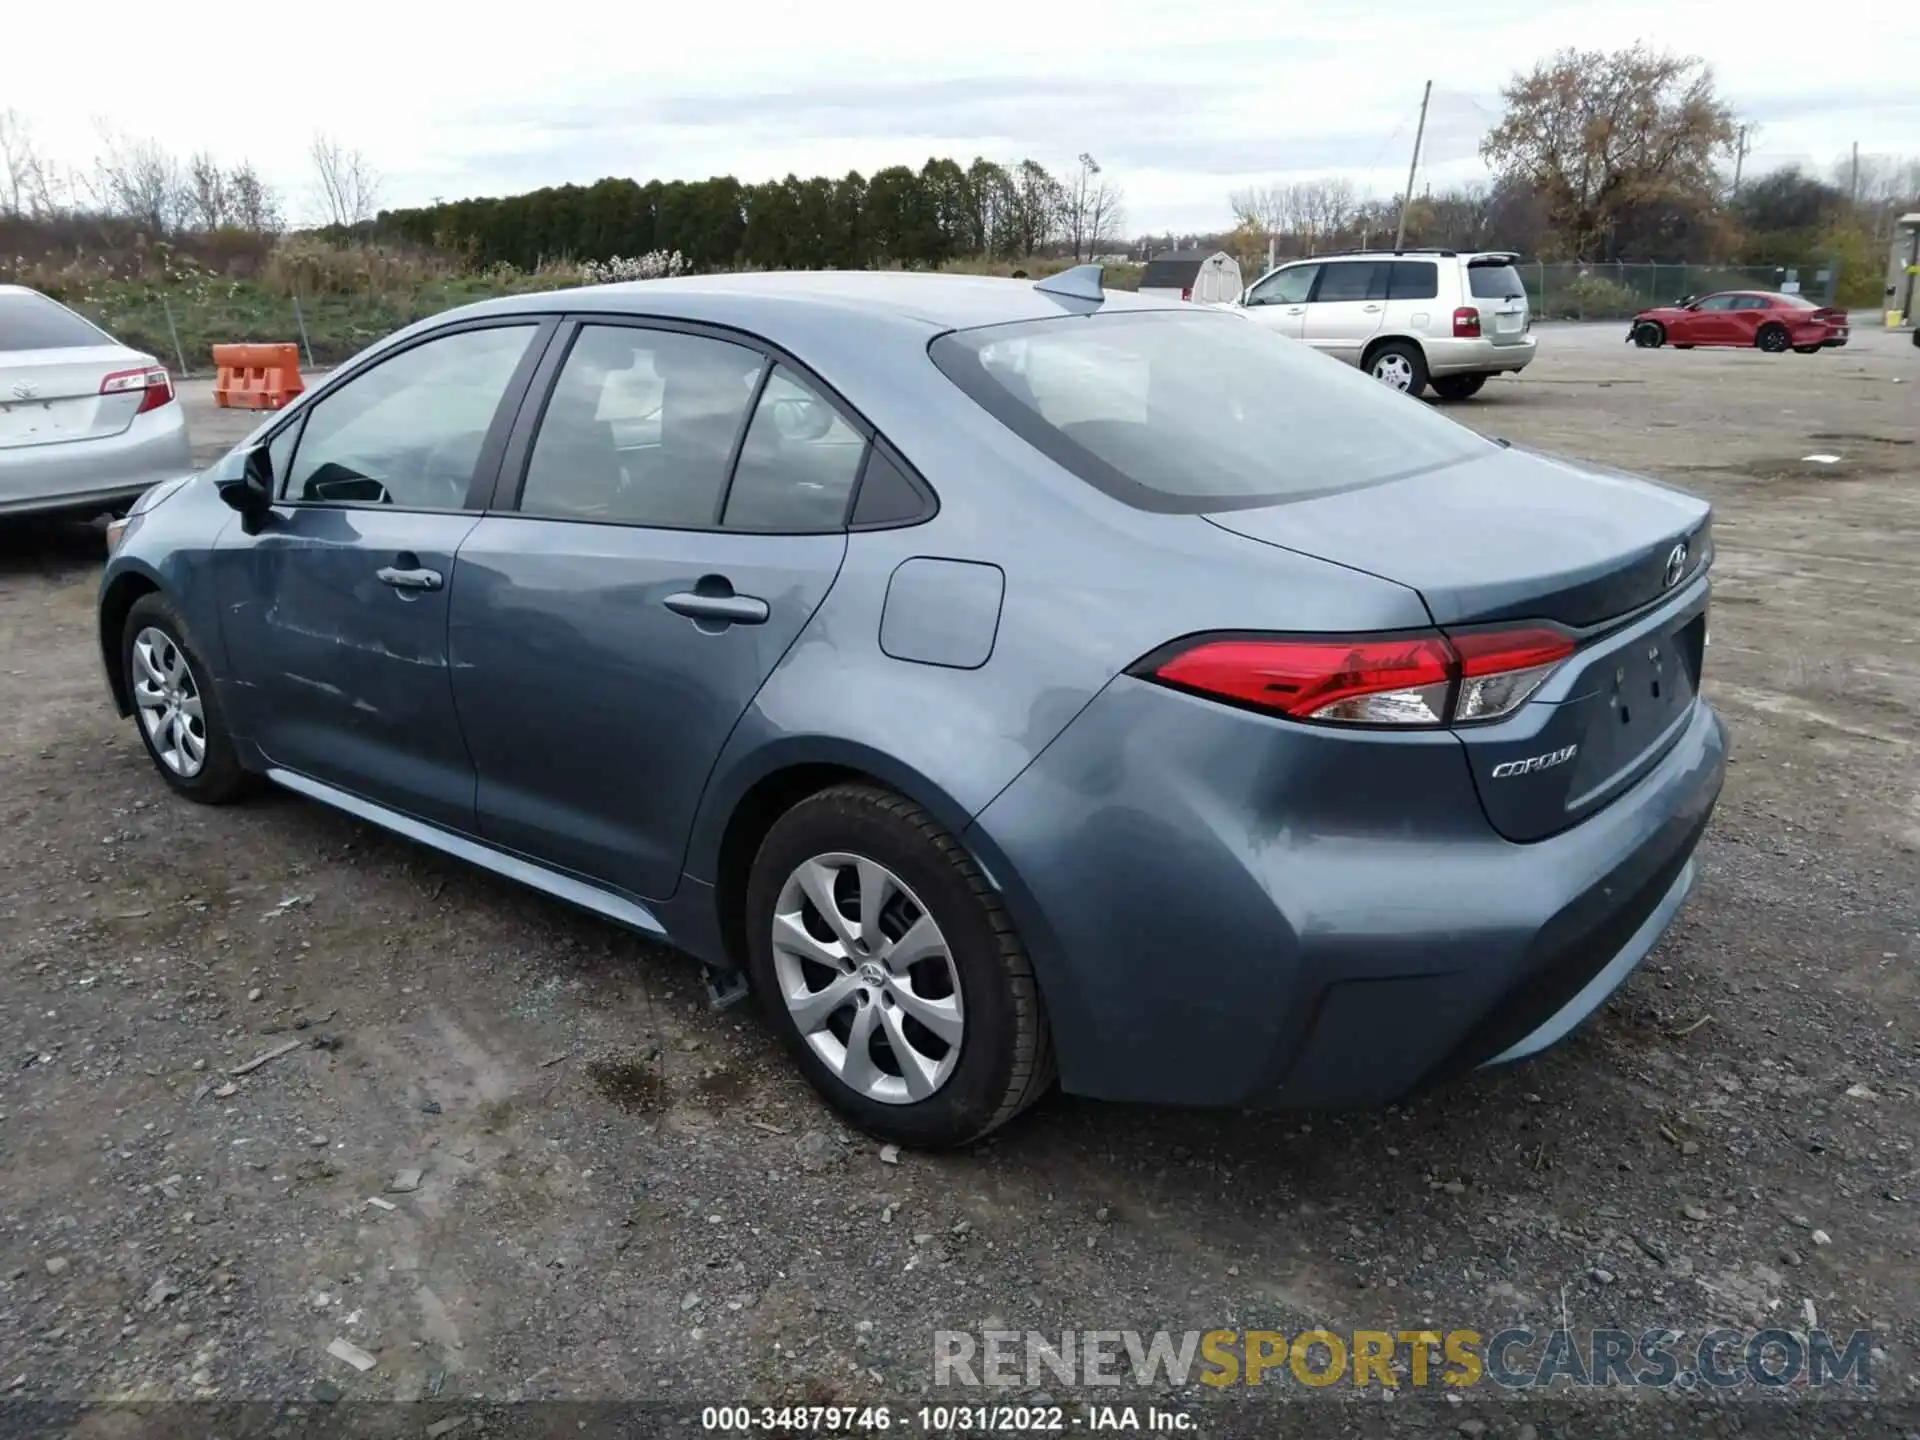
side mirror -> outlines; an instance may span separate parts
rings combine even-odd
[[[217,493],[226,504],[244,516],[257,517],[271,508],[274,485],[271,460],[267,445],[261,442],[249,448],[222,466],[215,482]]]

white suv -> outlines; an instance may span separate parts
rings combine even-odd
[[[1474,396],[1491,375],[1522,370],[1535,356],[1527,298],[1511,252],[1458,253],[1447,249],[1328,254],[1281,265],[1248,288],[1237,302],[1251,320],[1364,369],[1391,387],[1417,397],[1429,384],[1443,401]]]

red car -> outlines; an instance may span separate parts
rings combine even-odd
[[[1657,348],[1666,343],[1685,350],[1696,345],[1754,347],[1774,354],[1791,350],[1806,354],[1847,344],[1849,329],[1846,311],[1816,305],[1798,295],[1753,291],[1728,291],[1644,311],[1634,318],[1628,339],[1642,348]]]

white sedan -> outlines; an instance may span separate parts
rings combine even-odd
[[[58,302],[24,286],[0,285],[0,516],[47,512],[89,514],[122,508],[154,484],[192,472],[193,465],[183,412],[167,370],[153,357],[127,347]]]

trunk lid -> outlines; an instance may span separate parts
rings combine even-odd
[[[106,438],[126,431],[144,398],[138,389],[102,396],[99,386],[108,375],[155,364],[153,358],[115,343],[14,352],[0,349],[0,449]]]
[[[1518,711],[1494,723],[1457,727],[1484,807],[1496,831],[1519,842],[1557,834],[1605,805],[1648,769],[1681,733],[1697,699],[1706,633],[1706,567],[1711,559],[1710,510],[1704,501],[1636,477],[1511,449],[1492,449],[1480,457],[1392,482],[1284,504],[1209,514],[1210,522],[1236,533],[1400,582],[1418,591],[1442,631],[1503,622],[1549,621],[1579,634],[1580,646]]]

